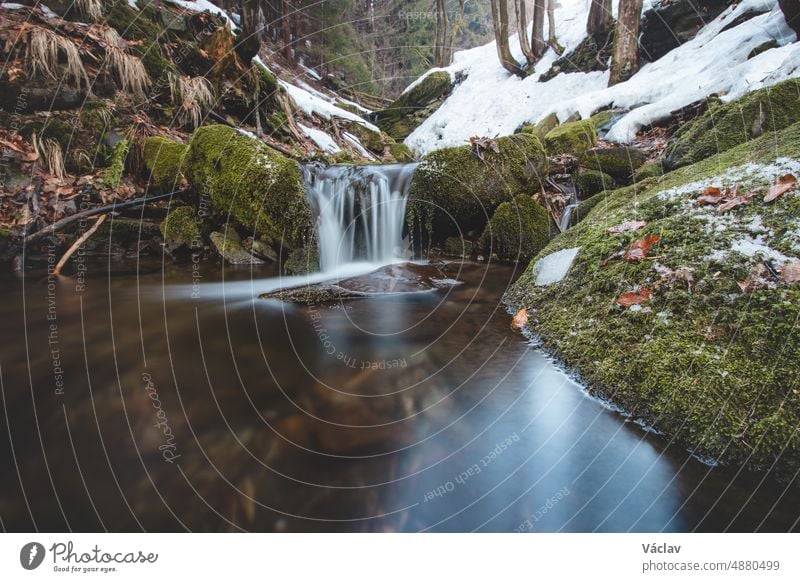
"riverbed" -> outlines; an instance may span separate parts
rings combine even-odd
[[[89,267],[80,284],[73,276],[48,279],[43,271],[2,276],[2,414],[0,519],[5,530],[146,531],[467,531],[536,532],[785,531],[798,528],[800,496],[768,478],[705,462],[592,396],[549,357],[512,329],[500,297],[519,272],[514,267],[467,263],[450,265],[447,274],[463,283],[438,292],[396,294],[327,305],[305,306],[255,299],[282,284],[274,266],[233,268],[206,261],[197,264],[119,263]]]

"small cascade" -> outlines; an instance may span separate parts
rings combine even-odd
[[[326,167],[316,164],[304,165],[306,194],[315,217],[320,256],[320,265],[323,272],[332,272],[344,265],[358,261],[365,261],[381,265],[387,264],[399,258],[404,258],[407,246],[403,244],[403,231],[408,193],[415,164],[369,165],[339,165]]]

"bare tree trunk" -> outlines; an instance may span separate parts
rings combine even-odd
[[[290,6],[288,0],[281,0],[281,27],[283,39],[283,53],[285,58],[290,61],[292,60],[292,50]]]
[[[620,0],[619,13],[616,29],[609,82],[609,86],[626,81],[638,71],[638,38],[643,0]]]
[[[447,65],[448,56],[447,43],[449,24],[447,13],[445,0],[436,0],[436,22],[435,39],[434,56],[435,66],[439,67],[443,67]]]
[[[516,61],[511,53],[509,45],[509,25],[507,0],[491,0],[491,6],[496,44],[498,55],[500,62],[504,68],[513,74],[522,77],[526,76],[524,72]]]
[[[526,0],[515,0],[515,6],[516,20],[520,45],[528,65],[533,65],[537,60],[528,36],[528,21],[526,4]]]
[[[612,4],[612,0],[592,0],[587,21],[587,33],[591,35],[601,32],[610,31],[613,25]]]
[[[241,13],[242,31],[239,42],[237,47],[237,51],[240,57],[245,63],[249,63],[252,58],[258,54],[260,46],[262,19],[262,13],[259,0],[243,0],[241,4]]]
[[[546,0],[534,0],[534,4],[533,25],[531,43],[532,51],[536,60],[542,57],[546,49],[546,45],[544,41],[544,23],[546,7]]]
[[[564,48],[558,43],[556,33],[554,10],[555,0],[547,0],[548,34],[548,44],[559,56],[564,53]]]
[[[465,10],[466,0],[459,0],[459,14],[455,22],[451,28],[447,49],[446,61],[448,66],[452,60],[456,37],[463,25]]]
[[[786,22],[795,32],[800,39],[800,2],[797,0],[778,0],[778,4],[783,12]]]

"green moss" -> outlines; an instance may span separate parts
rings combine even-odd
[[[311,213],[306,200],[299,164],[271,149],[259,141],[243,135],[232,128],[220,125],[201,127],[192,136],[186,163],[190,181],[199,189],[208,192],[213,207],[224,216],[230,216],[250,231],[289,247],[302,246],[312,231]]]
[[[634,174],[634,181],[638,182],[650,178],[657,178],[663,176],[666,172],[661,159],[656,160],[651,160],[644,163]]]
[[[666,152],[666,163],[671,169],[691,164],[731,148],[763,134],[782,129],[800,120],[800,80],[790,79],[779,84],[749,93],[731,103],[712,102],[704,114],[683,126],[675,134],[675,139]]]
[[[605,173],[622,182],[627,182],[634,172],[646,162],[646,154],[637,148],[622,146],[604,148],[600,147],[587,150],[579,155],[579,163],[581,167]]]
[[[524,133],[496,139],[499,154],[487,149],[482,154],[483,160],[468,146],[441,149],[425,156],[415,171],[410,191],[409,222],[414,229],[418,229],[443,241],[447,236],[482,232],[484,226],[498,205],[520,194],[532,194],[538,191],[547,174],[548,162],[541,143],[536,137]]]
[[[389,150],[392,156],[397,162],[404,163],[409,163],[415,161],[415,156],[409,147],[402,143],[391,143],[389,146]]]
[[[143,149],[145,166],[150,174],[149,185],[158,189],[174,189],[184,176],[184,166],[189,147],[184,144],[180,144],[159,136],[145,138]]]
[[[757,200],[726,215],[725,229],[709,228],[710,209],[700,216],[688,193],[663,195],[663,191],[696,181],[723,186],[718,176],[734,166],[752,163],[770,163],[781,157],[800,158],[800,122],[780,132],[763,136],[688,167],[589,199],[594,206],[582,222],[554,239],[534,260],[505,296],[513,308],[528,307],[532,330],[597,393],[607,397],[688,448],[721,461],[763,469],[775,463],[778,473],[788,479],[800,468],[800,440],[796,429],[800,421],[800,402],[792,391],[800,368],[800,331],[794,323],[800,318],[800,285],[777,282],[746,295],[736,283],[746,279],[761,259],[733,252],[731,244],[750,234],[757,216],[770,231],[769,245],[796,260],[799,253],[792,234],[800,207],[798,195],[786,195],[769,206]],[[557,250],[581,247],[567,278],[550,286],[535,286],[534,261]],[[652,233],[662,237],[647,262],[603,261],[628,248],[631,242]],[[640,286],[654,291],[640,311],[625,310],[616,305],[617,296]],[[607,227],[634,219],[648,223],[639,231],[610,235]],[[663,269],[692,269],[691,285],[682,277],[662,277]],[[742,188],[768,188],[768,181],[756,174],[742,182]]]
[[[129,147],[129,141],[126,139],[121,139],[114,147],[112,151],[107,169],[103,173],[103,180],[106,185],[110,187],[118,187],[125,170],[125,161]]]
[[[544,141],[545,148],[550,156],[566,153],[577,155],[591,148],[597,143],[598,139],[597,132],[593,123],[589,120],[582,120],[563,124],[557,127],[546,134]]]
[[[384,110],[376,112],[376,124],[393,138],[399,140],[404,139],[438,108],[451,92],[453,87],[453,82],[449,74],[444,71],[437,71],[430,74],[410,91],[405,93],[388,107]]]
[[[160,229],[163,237],[165,241],[172,250],[182,247],[187,247],[194,248],[198,247],[201,237],[200,220],[196,211],[193,207],[187,206],[181,206],[170,210],[167,216],[161,224]]]
[[[152,4],[147,4],[136,11],[129,6],[126,0],[115,0],[108,5],[106,23],[113,28],[126,40],[135,41],[131,46],[131,51],[141,58],[144,65],[153,82],[156,83],[165,78],[165,74],[169,72],[177,74],[177,70],[172,63],[161,54],[161,45],[167,40],[166,29],[158,24],[161,20],[158,12]]]
[[[444,249],[445,255],[452,257],[468,257],[472,255],[473,251],[473,243],[460,237],[449,237],[445,240]]]
[[[209,237],[212,244],[224,261],[233,265],[247,265],[264,263],[261,259],[256,258],[243,248],[240,237],[233,228],[226,228],[224,233],[218,232],[212,232]]]
[[[761,44],[755,47],[748,53],[747,58],[748,60],[757,56],[762,53],[777,47],[778,49],[779,45],[776,40],[772,39]]]
[[[528,195],[521,195],[499,205],[483,233],[480,242],[481,248],[489,254],[495,253],[501,261],[521,261],[526,263],[546,246],[554,233],[550,229],[550,218],[546,209],[537,203]]]
[[[575,186],[581,198],[588,198],[600,192],[611,189],[614,183],[613,178],[609,175],[599,171],[593,170],[583,170],[574,177]]]
[[[557,115],[554,112],[542,118],[536,125],[524,125],[520,130],[521,132],[530,134],[536,136],[539,140],[543,142],[546,135],[560,125]]]
[[[612,110],[605,110],[596,113],[589,118],[599,135],[604,130],[609,130],[612,121],[616,114],[616,112]]]
[[[317,247],[313,245],[305,248],[299,248],[292,251],[283,263],[283,268],[286,273],[290,275],[302,275],[314,272],[319,271],[319,255]]]

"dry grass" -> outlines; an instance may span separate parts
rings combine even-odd
[[[66,175],[63,156],[59,143],[55,140],[47,138],[39,140],[34,132],[32,139],[34,148],[38,155],[41,164],[43,165],[47,172],[63,180]]]
[[[204,115],[210,109],[214,102],[214,96],[210,82],[205,77],[190,77],[181,76],[172,80],[170,89],[173,102],[179,105],[177,116],[177,121],[180,125],[195,128],[201,124]]]
[[[78,10],[84,17],[93,22],[101,21],[103,13],[101,0],[75,0],[75,5],[77,6]]]
[[[123,92],[132,94],[140,98],[145,96],[147,91],[151,85],[151,80],[147,72],[141,59],[122,50],[109,45],[107,48],[107,62],[109,67],[112,72],[119,89]]]
[[[88,76],[83,66],[78,48],[69,38],[60,36],[50,30],[36,26],[30,29],[25,58],[28,64],[31,77],[42,75],[48,76],[54,79],[58,79],[59,70],[58,63],[59,52],[65,56],[66,62],[63,79],[72,81],[78,90],[84,81],[88,86]]]

